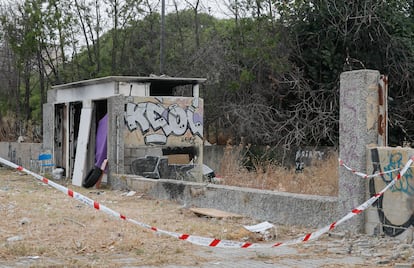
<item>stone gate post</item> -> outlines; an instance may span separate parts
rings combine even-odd
[[[377,144],[378,136],[378,88],[380,73],[375,70],[357,70],[342,73],[340,76],[340,106],[339,129],[339,157],[348,165],[356,170],[366,173],[367,162],[366,155],[366,146],[370,144]],[[340,167],[339,172],[338,216],[339,219],[344,216],[366,200],[367,192],[365,180]],[[344,223],[342,228],[351,231],[360,232],[364,231],[364,215],[356,215],[350,220]]]

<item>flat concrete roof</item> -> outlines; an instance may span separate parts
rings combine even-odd
[[[141,83],[147,83],[149,82],[153,84],[163,85],[170,86],[176,86],[200,84],[205,82],[207,78],[184,78],[180,77],[158,76],[141,77],[139,76],[109,76],[105,77],[73,82],[59,85],[52,86],[53,89],[62,89],[78,87],[110,82]]]

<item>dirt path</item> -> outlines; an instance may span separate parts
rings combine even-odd
[[[240,260],[257,261],[264,264],[273,264],[278,261],[301,260],[305,255],[315,258],[342,257],[336,252],[328,252],[329,245],[338,242],[338,247],[343,247],[341,238],[325,237],[304,246],[287,247],[283,250],[251,251],[244,254],[243,250],[227,251],[196,246],[178,239],[158,234],[132,223],[115,218],[92,208],[74,199],[28,175],[0,167],[0,267],[147,267],[151,266],[166,267],[209,267],[209,264],[216,263],[218,267],[232,267],[223,265],[226,261],[231,263],[231,256]],[[258,223],[250,218],[219,219],[200,217],[173,202],[153,200],[138,192],[130,196],[125,192],[102,189],[87,189],[71,186],[64,180],[56,181],[130,218],[168,231],[240,241],[248,236],[250,241],[260,238],[246,231],[241,227]],[[310,231],[294,227],[276,226],[272,235],[276,242],[298,237]],[[320,250],[318,243],[324,244],[325,250]],[[358,264],[365,260],[358,259]]]

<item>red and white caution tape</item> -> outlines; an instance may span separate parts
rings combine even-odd
[[[8,166],[33,176],[48,185],[89,206],[106,213],[119,219],[125,220],[158,233],[166,235],[198,245],[221,248],[270,248],[298,244],[316,239],[325,233],[332,230],[341,224],[362,212],[374,203],[379,197],[399,180],[408,169],[414,161],[414,156],[409,159],[404,167],[392,181],[381,191],[337,221],[330,224],[314,232],[305,235],[296,239],[280,242],[267,244],[263,244],[226,240],[197,236],[166,231],[129,218],[91,199],[65,187],[22,167],[0,157],[0,162]]]
[[[361,172],[359,172],[353,169],[348,166],[340,159],[338,159],[339,161],[340,166],[346,167],[345,168],[349,171],[350,171],[356,175],[358,176],[366,179],[375,177],[380,176],[382,176],[386,174],[395,172],[401,170],[399,169],[395,169],[384,172],[377,173],[369,175]]]

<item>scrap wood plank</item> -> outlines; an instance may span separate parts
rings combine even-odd
[[[190,212],[191,211],[200,216],[201,215],[216,218],[241,218],[244,216],[237,214],[228,212],[215,209],[211,208],[190,208]]]

